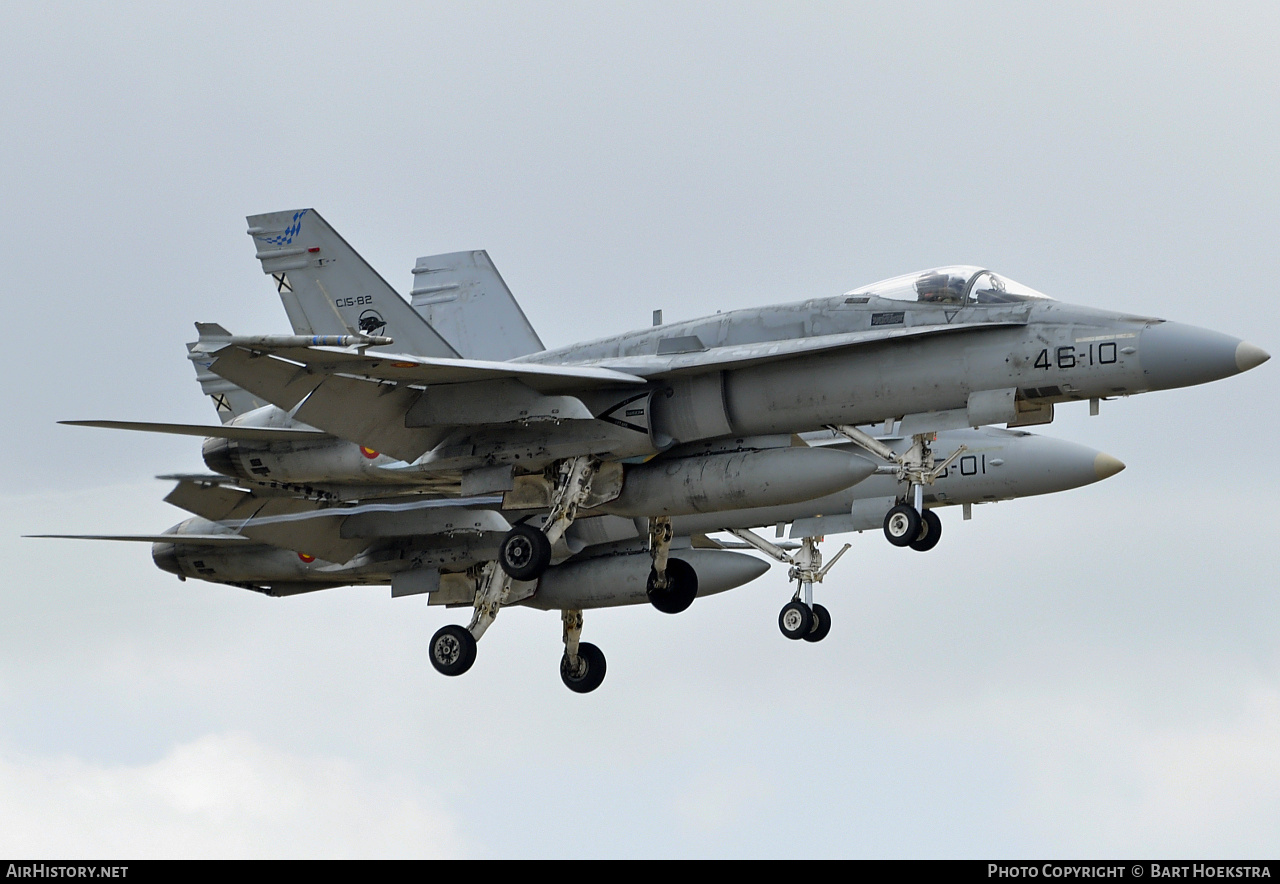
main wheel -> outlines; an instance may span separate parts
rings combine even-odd
[[[578,666],[572,666],[567,653],[562,656],[560,667],[561,676],[564,683],[570,690],[580,693],[585,693],[595,690],[602,682],[606,673],[606,662],[603,654],[598,647],[590,643],[580,642],[578,646]]]
[[[906,505],[896,505],[886,515],[883,525],[884,534],[890,543],[899,547],[906,547],[920,535],[921,516],[913,507]]]
[[[809,631],[800,637],[804,640],[810,642],[819,642],[827,636],[831,627],[831,621],[829,613],[825,607],[816,603],[811,609],[812,617],[812,625]]]
[[[669,557],[666,570],[667,586],[661,589],[656,588],[657,573],[651,569],[647,583],[647,595],[651,604],[660,611],[670,614],[680,613],[690,607],[697,595],[698,585],[697,574],[693,567],[683,560]]]
[[[544,573],[550,562],[552,554],[551,545],[546,536],[542,531],[528,524],[516,524],[504,537],[500,544],[498,559],[500,567],[515,580],[532,580]]]
[[[432,665],[441,673],[448,676],[456,676],[465,673],[474,663],[476,656],[476,640],[467,629],[454,623],[437,630],[431,641],[430,654]]]
[[[808,606],[798,601],[793,601],[786,605],[779,614],[779,627],[785,637],[794,640],[798,640],[806,636],[813,627],[813,614]]]
[[[926,509],[922,517],[920,533],[909,545],[913,550],[924,552],[933,549],[940,540],[942,529],[942,524],[939,516],[932,509]]]

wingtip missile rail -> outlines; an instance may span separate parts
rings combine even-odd
[[[201,343],[266,350],[305,347],[329,347],[352,348],[392,345],[394,341],[391,337],[357,334],[342,335],[230,335],[225,338],[202,339]]]

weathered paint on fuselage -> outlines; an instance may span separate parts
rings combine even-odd
[[[986,323],[990,326],[863,344],[811,355],[798,355],[746,367],[711,371],[722,394],[723,421],[729,433],[751,435],[815,430],[827,424],[876,422],[909,414],[965,408],[970,393],[1015,388],[1021,401],[1058,402],[1125,395],[1167,386],[1144,371],[1141,360],[1142,334],[1162,321],[1048,301],[965,307],[916,303],[870,297],[852,305],[842,298],[812,300],[782,307],[754,308],[639,331],[526,357],[539,362],[610,365],[634,357],[655,355],[664,341],[698,339],[706,349],[871,330]],[[704,396],[699,409],[715,408],[714,396]],[[657,378],[659,391],[673,386],[668,378]],[[687,435],[677,437],[680,442],[694,441]]]

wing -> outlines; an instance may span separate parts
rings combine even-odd
[[[316,556],[332,563],[345,563],[379,541],[394,538],[490,534],[501,535],[510,529],[510,524],[494,507],[501,503],[501,496],[455,500],[414,500],[370,503],[348,506],[329,506],[314,500],[290,497],[262,496],[230,487],[180,481],[165,501],[205,519],[227,526],[239,535],[253,541]]]
[[[211,438],[222,438],[241,441],[295,441],[301,439],[331,439],[330,435],[314,429],[246,427],[227,425],[218,426],[122,421],[93,420],[89,421],[59,421],[62,425],[94,427]]]
[[[184,544],[206,546],[238,546],[255,543],[250,538],[231,534],[178,534],[167,533],[161,534],[117,535],[84,535],[60,534],[23,535],[24,537],[40,539],[78,539],[135,542]]]
[[[224,345],[210,340],[210,371],[294,414],[296,420],[410,462],[440,443],[454,428],[519,423],[593,420],[593,414],[578,397],[560,393],[645,383],[642,378],[604,368],[377,355],[321,348]]]

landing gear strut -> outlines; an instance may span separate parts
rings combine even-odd
[[[446,625],[436,632],[430,643],[430,659],[437,671],[448,676],[461,675],[470,669],[476,658],[478,641],[496,617],[503,604],[512,599],[512,578],[494,562],[489,562],[478,573],[473,619],[468,627],[455,624]],[[583,619],[582,610],[564,610],[562,614],[565,650],[560,663],[561,678],[569,689],[578,693],[588,693],[599,687],[605,677],[606,663],[603,652],[593,644],[580,641]],[[685,562],[672,561],[689,568]],[[515,601],[523,597],[516,594]]]
[[[569,689],[578,693],[588,693],[599,687],[606,675],[606,663],[604,655],[596,645],[580,641],[583,619],[581,610],[563,610],[562,614],[565,650],[560,663],[561,679]]]
[[[800,548],[794,555],[748,530],[742,529],[729,529],[732,534],[769,556],[791,566],[788,577],[798,584],[792,599],[779,614],[779,627],[785,637],[793,640],[820,641],[830,632],[831,618],[826,608],[813,603],[813,584],[820,583],[828,572],[852,545],[846,543],[825,567],[817,545],[819,537],[804,537]]]
[[[918,551],[926,551],[935,547],[941,535],[941,520],[923,506],[923,487],[934,483],[968,447],[962,444],[942,463],[936,465],[930,443],[936,440],[936,433],[920,433],[913,435],[911,446],[902,455],[868,434],[854,427],[842,425],[832,425],[827,428],[849,439],[870,452],[895,465],[897,478],[908,483],[908,493],[885,516],[883,531],[889,542],[898,547],[910,547]]]
[[[679,613],[690,607],[697,595],[698,586],[696,570],[683,560],[669,558],[670,544],[674,534],[668,517],[657,517],[650,520],[650,551],[654,565],[648,577],[646,591],[651,604],[661,612],[671,614]]]
[[[478,641],[496,618],[502,606],[511,599],[512,578],[494,562],[488,562],[477,573],[473,617],[467,628],[452,623],[437,631],[431,640],[430,655],[433,666],[444,675],[454,676],[466,673],[475,661]]]
[[[578,508],[589,496],[593,480],[600,466],[600,461],[586,455],[565,459],[559,463],[553,485],[551,506],[543,530],[524,524],[514,526],[500,542],[498,562],[504,572],[516,580],[535,580],[543,574],[550,563],[554,546],[573,522]]]

